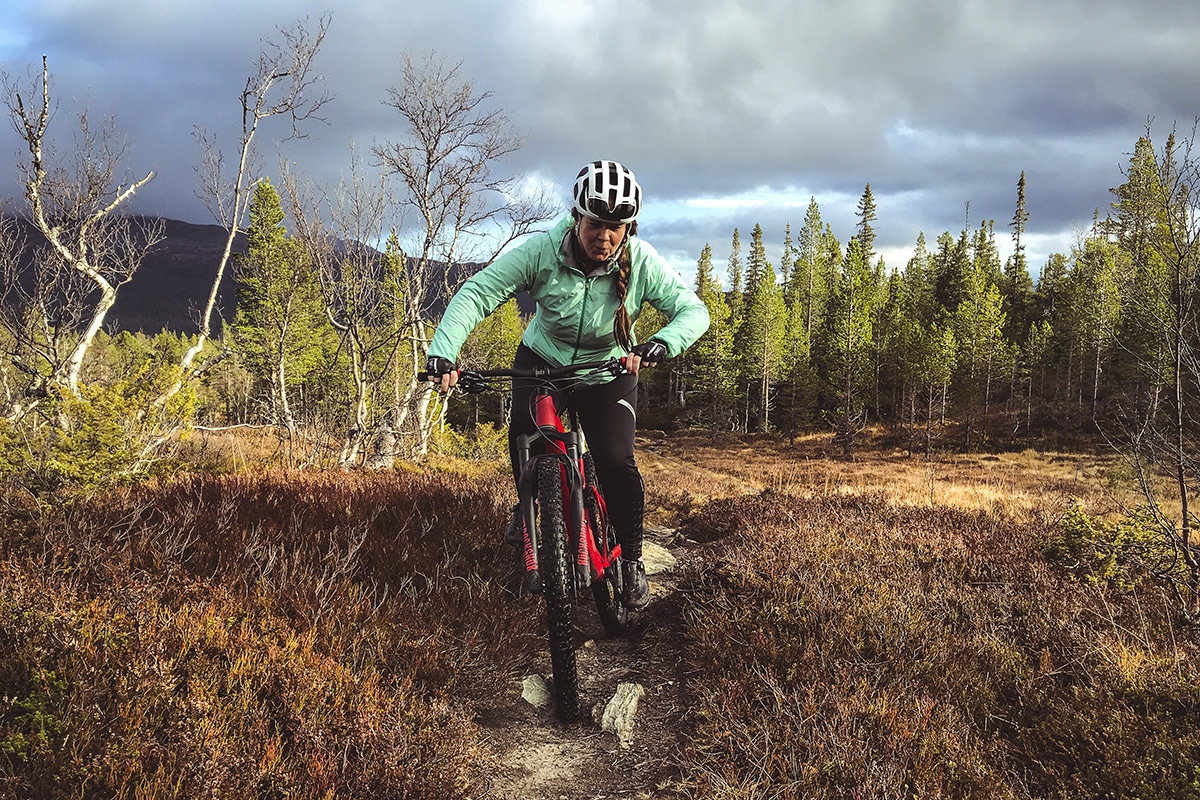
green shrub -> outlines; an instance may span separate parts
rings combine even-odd
[[[107,488],[149,475],[165,473],[175,463],[150,445],[162,432],[180,426],[191,414],[194,396],[189,389],[179,393],[163,408],[155,408],[153,401],[174,373],[174,369],[143,370],[132,376],[107,385],[81,385],[78,398],[63,390],[16,423],[0,422],[0,477],[17,482],[36,494],[71,488],[86,492]]]
[[[1074,502],[1068,509],[1055,533],[1043,549],[1047,558],[1076,578],[1091,583],[1103,583],[1120,590],[1133,590],[1146,581],[1157,581],[1184,576],[1184,565],[1147,509],[1135,510],[1112,522],[1089,516],[1078,502]]]
[[[431,439],[431,449],[434,453],[455,458],[484,461],[508,460],[508,438],[507,426],[499,426],[489,423],[483,423],[469,430],[460,432],[448,426],[436,429]]]
[[[13,759],[26,763],[44,757],[58,749],[62,744],[64,725],[59,716],[63,714],[63,699],[68,688],[67,682],[53,672],[35,667],[30,675],[17,677],[10,685],[21,695],[10,698],[4,716],[0,752]]]

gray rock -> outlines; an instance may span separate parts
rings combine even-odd
[[[648,576],[673,570],[677,564],[677,559],[665,548],[652,542],[644,541],[642,555]]]
[[[547,708],[553,700],[549,686],[543,677],[539,675],[530,675],[523,679],[522,699],[540,709]]]
[[[621,748],[627,749],[632,745],[634,728],[639,700],[645,693],[644,687],[635,683],[620,683],[612,699],[601,710],[599,703],[593,711],[593,718],[600,724],[602,729],[615,734]]]

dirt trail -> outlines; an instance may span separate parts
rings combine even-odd
[[[682,654],[681,598],[675,590],[679,576],[690,560],[699,557],[699,545],[682,541],[669,530],[647,530],[647,542],[663,547],[678,561],[672,570],[651,575],[651,604],[635,616],[632,630],[625,638],[607,638],[589,600],[576,604],[577,627],[582,630],[583,644],[577,650],[583,710],[608,701],[622,682],[642,684],[646,692],[639,702],[632,744],[622,749],[614,733],[604,731],[590,719],[565,726],[556,720],[552,704],[541,709],[522,699],[520,683],[478,708],[487,746],[502,765],[479,796],[480,800],[601,800],[612,798],[651,798],[668,796],[659,787],[676,776],[675,756],[684,745],[679,733],[689,703]],[[541,653],[534,671],[548,678],[551,672],[548,651]]]

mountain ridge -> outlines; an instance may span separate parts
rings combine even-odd
[[[179,335],[197,332],[200,313],[209,298],[218,265],[228,238],[227,230],[218,224],[203,224],[159,217],[163,225],[163,239],[151,248],[131,280],[119,289],[116,302],[106,317],[104,328],[110,333],[126,331],[153,335],[165,330]],[[236,292],[232,259],[218,288],[215,317],[230,321],[236,310]],[[16,218],[20,234],[29,245],[25,247],[22,274],[26,274],[35,244],[42,241],[41,234],[27,220]],[[451,283],[456,285],[483,265],[472,262],[454,266],[451,270]],[[233,243],[233,254],[246,251],[246,238],[239,233]],[[522,298],[522,310],[531,314],[533,304]],[[433,316],[439,315],[444,302],[436,302]],[[441,284],[444,277],[438,269],[435,284]],[[214,318],[214,333],[219,329]]]

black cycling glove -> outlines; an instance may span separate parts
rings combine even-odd
[[[439,377],[458,370],[457,365],[453,361],[436,356],[428,356],[426,363],[426,372],[430,378]]]
[[[660,341],[652,339],[646,342],[636,345],[631,348],[631,353],[638,356],[644,361],[650,363],[658,363],[664,361],[668,355],[668,350],[666,345]]]

